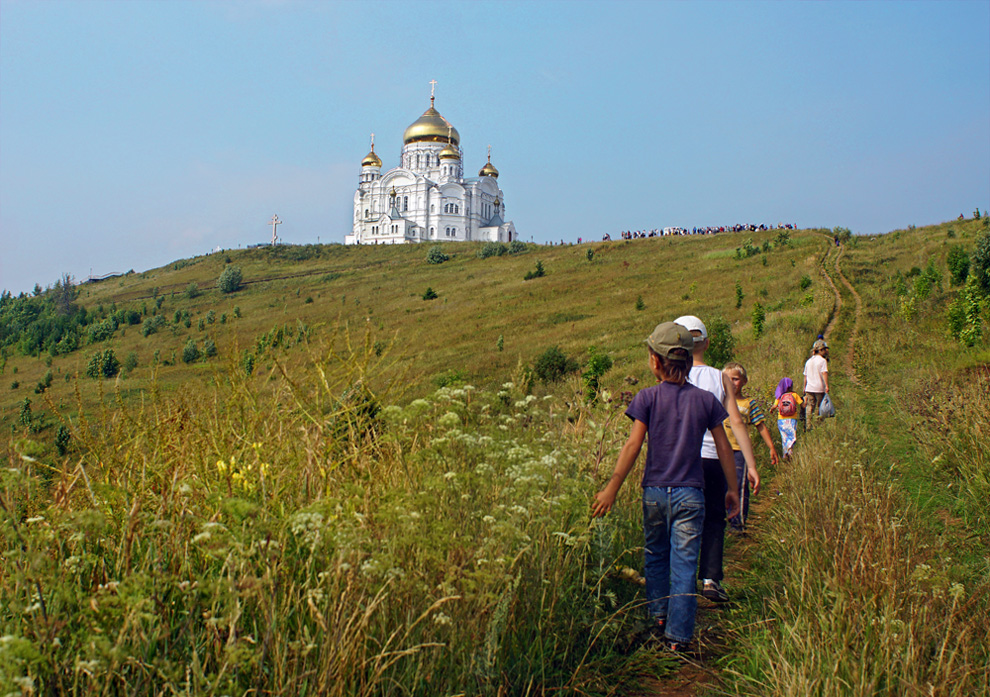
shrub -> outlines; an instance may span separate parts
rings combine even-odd
[[[970,262],[969,273],[975,277],[977,286],[984,294],[990,293],[990,232],[984,230],[978,237],[973,251],[970,256]]]
[[[254,355],[248,351],[244,351],[242,359],[242,367],[248,376],[252,375],[254,367]]]
[[[59,455],[59,456],[63,456],[67,453],[71,439],[71,432],[65,425],[59,425],[55,433],[54,444]]]
[[[432,264],[441,264],[449,260],[450,256],[444,253],[440,245],[435,244],[431,246],[426,258],[427,263]]]
[[[116,376],[120,369],[120,364],[112,348],[108,348],[103,351],[93,354],[87,366],[86,374],[90,377],[97,378],[101,377],[110,378]]]
[[[502,352],[504,348],[504,338],[502,334],[500,334],[497,339],[496,343],[496,347],[497,351]]]
[[[433,287],[428,287],[422,296],[423,301],[435,299],[439,297],[437,293],[431,288]]]
[[[508,248],[508,254],[513,255],[525,252],[527,249],[527,245],[523,242],[519,240],[514,240],[509,243]]]
[[[233,316],[236,318],[241,318],[241,310],[239,306],[234,306],[233,311]]]
[[[207,324],[214,324],[216,317],[215,311],[211,309],[207,312],[205,320]]]
[[[576,371],[579,367],[578,363],[573,359],[566,356],[557,345],[544,351],[536,360],[534,367],[534,372],[537,378],[545,384],[555,383],[567,374]]]
[[[88,330],[89,342],[96,343],[110,339],[118,328],[118,323],[116,318],[112,316],[90,326]]]
[[[638,295],[635,305],[635,310],[641,311],[645,309],[645,303],[643,299],[642,295]]]
[[[53,379],[53,372],[49,369],[45,374],[42,379],[38,382],[35,389],[35,393],[40,394],[44,392],[51,386]]]
[[[495,256],[504,256],[508,251],[508,247],[505,243],[492,241],[489,241],[484,244],[478,252],[478,257],[483,259]]]
[[[219,353],[215,342],[211,339],[208,338],[204,340],[203,355],[210,358],[214,357]]]
[[[122,366],[124,373],[129,373],[138,366],[138,357],[136,351],[130,351],[125,357]]]
[[[982,336],[981,301],[981,294],[975,276],[967,282],[965,288],[947,310],[947,319],[951,335],[968,347],[973,347]]]
[[[240,288],[242,281],[242,273],[240,267],[236,266],[228,266],[223,271],[219,277],[217,283],[218,289],[223,293],[227,294],[235,292]]]
[[[809,275],[805,274],[801,278],[799,284],[801,290],[807,290],[812,284],[812,280]]]
[[[531,280],[531,279],[545,276],[545,270],[541,260],[537,260],[535,270],[529,272],[524,276],[524,280]]]
[[[968,275],[970,262],[969,255],[965,250],[963,245],[957,244],[950,247],[947,256],[947,264],[950,276],[950,281],[951,285],[964,285]]]
[[[194,339],[190,339],[183,348],[182,357],[183,362],[187,363],[192,363],[199,359],[200,355],[200,351]]]
[[[199,296],[200,294],[197,283],[193,281],[186,287],[185,295],[187,299],[193,299]]]
[[[613,364],[611,357],[604,353],[602,353],[595,347],[590,347],[589,352],[590,356],[582,376],[585,392],[585,396],[587,400],[593,402],[597,399],[600,388],[600,381],[604,374],[612,368]]]
[[[154,315],[143,320],[142,325],[142,335],[145,337],[158,332],[161,327],[165,326],[166,322],[164,318],[160,315]]]
[[[766,318],[766,311],[761,303],[757,302],[754,306],[751,315],[755,336],[759,337],[762,335]]]
[[[736,299],[736,303],[735,308],[737,309],[741,308],[744,296],[743,290],[741,284],[737,281],[735,287]]]
[[[590,262],[593,260],[594,256],[595,253],[593,249],[589,247],[587,250],[586,255],[588,261]]]
[[[835,227],[833,230],[833,235],[839,239],[841,243],[845,244],[847,242],[851,239],[852,234],[850,229],[843,227]]]
[[[720,369],[727,363],[733,359],[735,346],[735,341],[729,324],[722,316],[715,316],[707,323],[709,346],[705,354],[705,361],[713,367]]]
[[[19,381],[16,381],[16,380],[11,382],[11,387],[10,385],[11,390],[15,390],[19,388]]]

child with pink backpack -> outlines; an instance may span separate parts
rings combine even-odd
[[[781,436],[783,455],[784,460],[789,460],[792,448],[796,440],[797,424],[801,412],[802,398],[793,391],[793,381],[786,377],[779,382],[775,392],[775,401],[773,407],[778,413],[777,425]]]

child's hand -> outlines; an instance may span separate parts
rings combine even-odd
[[[732,518],[740,513],[740,504],[738,492],[728,491],[725,496],[725,502],[726,514],[728,518]]]
[[[772,466],[776,466],[779,462],[778,454],[775,450],[771,450],[771,454],[770,456],[771,460],[771,464]]]
[[[616,494],[608,489],[604,489],[595,495],[595,502],[593,506],[592,513],[592,517],[599,517],[603,516],[610,511],[615,502]]]
[[[747,471],[747,477],[751,487],[752,492],[755,496],[759,491],[761,481],[758,473],[755,468],[749,468]]]

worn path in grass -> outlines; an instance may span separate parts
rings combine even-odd
[[[719,671],[714,667],[716,660],[728,652],[731,637],[724,631],[724,624],[719,615],[727,608],[702,598],[699,602],[697,625],[697,654],[687,658],[679,669],[658,682],[644,697],[695,697],[720,683]],[[855,371],[856,342],[862,309],[861,297],[841,269],[840,262],[845,251],[846,245],[834,246],[832,237],[825,235],[829,245],[820,262],[820,272],[834,295],[834,304],[826,327],[822,333],[827,340],[831,337],[842,316],[843,300],[842,293],[833,279],[833,273],[854,298],[855,306],[845,352],[844,370],[849,380],[858,386],[860,382]],[[774,500],[775,484],[772,478],[763,481],[763,495],[753,502],[747,535],[738,537],[726,547],[725,564],[729,577],[740,577],[748,566],[748,559],[758,551],[756,547],[761,536],[760,523],[766,516]]]

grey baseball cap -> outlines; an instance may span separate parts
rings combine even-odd
[[[667,322],[658,324],[646,341],[649,347],[660,356],[664,358],[679,360],[684,360],[691,356],[694,346],[694,338],[684,326],[674,322]]]

